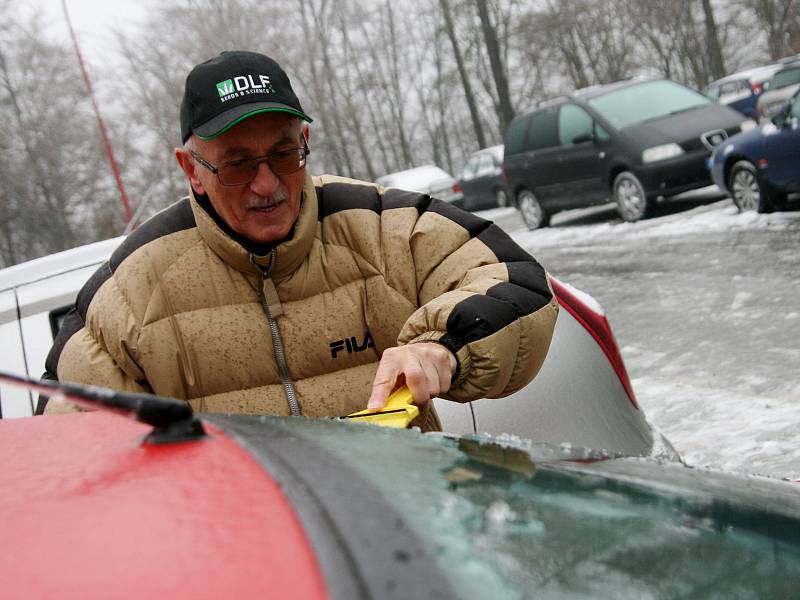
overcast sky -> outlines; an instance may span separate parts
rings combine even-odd
[[[77,35],[82,54],[87,62],[98,67],[107,66],[115,60],[115,47],[113,31],[124,30],[144,18],[148,7],[155,0],[66,0],[71,21]],[[44,12],[50,34],[68,40],[68,31],[64,17],[62,0],[32,0],[31,6],[39,7]]]

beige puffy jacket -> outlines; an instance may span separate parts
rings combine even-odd
[[[291,237],[263,256],[255,256],[224,225],[204,198],[186,198],[158,214],[131,234],[79,292],[75,309],[65,321],[47,361],[48,377],[184,399],[197,411],[289,415],[293,403],[300,414],[311,417],[340,416],[364,408],[382,351],[394,345],[437,340],[455,353],[459,364],[448,398],[457,401],[504,396],[521,388],[537,373],[547,353],[558,310],[543,268],[494,224],[424,195],[331,176],[307,177],[300,212]],[[419,423],[425,430],[439,427],[433,411],[424,413]],[[65,409],[52,402],[47,413]]]

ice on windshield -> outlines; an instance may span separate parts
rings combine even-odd
[[[649,120],[708,104],[712,102],[709,98],[695,91],[674,82],[665,80],[645,82],[617,89],[589,99],[588,103],[606,119],[620,129]]]
[[[425,545],[458,597],[469,598],[739,598],[789,597],[794,576],[800,571],[800,535],[786,532],[789,521],[756,504],[740,511],[721,502],[720,484],[689,493],[695,474],[680,465],[660,465],[651,461],[633,461],[633,474],[626,479],[611,471],[580,466],[604,455],[577,448],[542,445],[519,439],[478,437],[456,439],[410,431],[389,430],[369,425],[306,421],[301,433],[341,460],[375,486],[402,515]],[[567,457],[574,461],[572,468],[551,462]],[[672,483],[669,467],[682,474]],[[616,466],[624,460],[597,463]]]

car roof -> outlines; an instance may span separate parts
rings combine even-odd
[[[380,177],[374,182],[387,187],[408,187],[420,183],[429,183],[430,181],[448,178],[452,179],[452,176],[436,165],[423,165],[423,166],[392,173]]]
[[[571,93],[568,97],[579,99],[587,99],[599,96],[615,90],[624,88],[643,83],[663,80],[665,79],[640,76],[634,76],[632,77],[605,84],[600,84],[578,89]]]
[[[491,154],[502,157],[504,150],[504,144],[500,144],[485,148],[484,148],[474,152],[471,156],[476,156],[486,154]]]
[[[616,90],[647,82],[662,81],[670,81],[665,79],[639,75],[605,84],[599,84],[578,89],[568,94],[559,96],[542,101],[531,107],[521,112],[518,116],[524,116],[534,112],[540,109],[561,104],[570,99],[584,101],[597,96]]]
[[[124,236],[114,238],[93,243],[35,259],[0,270],[0,291],[11,289],[60,274],[100,263],[107,259],[113,251],[123,240]]]
[[[788,63],[781,65],[780,64],[781,68],[777,70],[775,74],[782,72],[793,70],[800,68],[800,60]]]
[[[754,67],[738,71],[716,80],[710,83],[707,87],[731,81],[743,79],[747,79],[751,81],[762,81],[771,77],[776,72],[786,65],[774,63],[771,64]]]

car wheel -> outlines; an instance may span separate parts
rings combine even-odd
[[[748,161],[743,160],[734,164],[729,175],[728,188],[734,203],[740,212],[755,211],[762,213],[773,212],[774,208],[773,198],[770,192],[759,179],[755,166]]]
[[[495,191],[495,195],[496,203],[498,207],[506,207],[510,206],[510,203],[507,191],[501,188]]]
[[[647,216],[651,209],[652,202],[648,199],[643,186],[637,177],[631,171],[624,171],[616,176],[613,183],[613,197],[617,204],[617,210],[623,219],[630,222],[637,221]]]
[[[546,226],[549,221],[549,216],[543,208],[533,192],[526,190],[522,190],[518,196],[518,207],[525,223],[530,230],[534,230]]]

